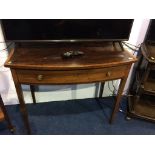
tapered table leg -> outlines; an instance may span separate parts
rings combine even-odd
[[[100,87],[99,98],[101,98],[102,97],[104,88],[105,82],[101,82]]]
[[[15,70],[12,69],[11,71],[12,73],[15,85],[17,94],[19,101],[20,105],[20,109],[24,122],[25,126],[27,130],[27,133],[30,134],[31,134],[31,131],[28,118],[28,114],[25,103],[22,90],[21,85],[18,81],[18,80]]]
[[[112,123],[116,114],[119,110],[120,104],[120,102],[124,88],[124,87],[126,83],[127,77],[123,77],[125,78],[122,78],[120,83],[119,88],[116,99],[112,114],[110,119],[110,123]]]
[[[35,86],[34,85],[30,85],[30,89],[33,101],[34,104],[36,104],[35,91]]]

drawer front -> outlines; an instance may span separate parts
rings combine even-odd
[[[128,67],[126,66],[118,66],[120,67],[115,67],[99,69],[78,70],[64,71],[47,71],[29,70],[16,70],[19,82],[21,83],[30,84],[66,84],[85,83],[89,83],[102,81],[107,80],[117,79],[123,77],[128,69]]]

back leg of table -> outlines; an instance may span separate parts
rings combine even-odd
[[[34,85],[30,85],[30,89],[33,101],[34,104],[36,104],[35,91],[35,86]]]
[[[103,93],[104,89],[105,82],[101,82],[100,87],[99,98],[102,98]]]

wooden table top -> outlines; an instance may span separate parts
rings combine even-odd
[[[71,46],[73,45],[65,46],[56,46],[32,47],[34,46],[26,47],[20,47],[13,49],[12,50],[5,64],[6,67],[24,69],[29,69],[50,70],[67,70],[96,68],[109,67],[119,65],[131,64],[137,60],[132,54],[127,51],[122,50],[122,49],[119,44],[115,44],[111,43],[107,42],[109,43],[106,43],[101,46],[96,45],[90,46]],[[70,51],[80,51],[84,52],[84,55],[66,59],[62,58],[62,54],[65,52]]]

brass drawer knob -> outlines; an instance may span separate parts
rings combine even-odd
[[[111,72],[107,72],[106,75],[108,77],[112,76],[111,75]]]
[[[37,80],[41,81],[42,79],[43,81],[43,75],[38,75],[37,78]]]

